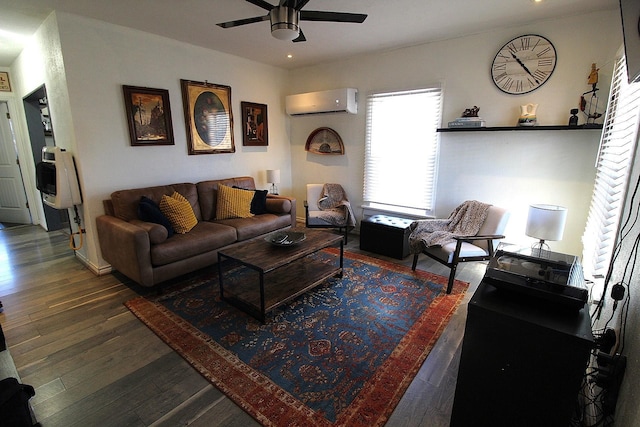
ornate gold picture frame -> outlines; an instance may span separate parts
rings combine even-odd
[[[233,133],[233,118],[231,106],[231,88],[227,86],[181,79],[181,85],[189,154],[202,154],[235,153],[235,147]]]

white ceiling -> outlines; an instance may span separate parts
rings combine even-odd
[[[215,23],[264,15],[267,11],[243,0],[0,0],[0,66],[9,66],[20,52],[23,45],[50,13],[55,10],[71,13],[156,34],[195,45],[233,54],[276,66],[290,69],[338,59],[368,52],[381,51],[433,41],[458,37],[498,28],[518,27],[533,21],[556,18],[599,10],[619,8],[618,0],[544,0],[540,3],[528,0],[310,0],[305,9],[312,10],[347,12],[368,14],[368,18],[361,24],[301,21],[301,27],[308,42],[296,43],[278,40],[270,36],[268,21],[227,29],[219,28]],[[266,0],[274,5],[278,0]],[[293,54],[293,59],[287,59],[287,54]]]

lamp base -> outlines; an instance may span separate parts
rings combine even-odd
[[[273,182],[270,190],[270,194],[276,195],[280,194],[278,192],[277,186]]]
[[[538,242],[534,243],[531,247],[531,255],[536,257],[543,258],[549,258],[549,255],[550,249],[543,239],[540,239]]]

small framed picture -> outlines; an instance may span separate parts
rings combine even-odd
[[[268,146],[268,130],[267,109],[267,105],[247,102],[242,101],[241,105],[243,125],[243,146]]]
[[[0,91],[11,92],[11,87],[9,77],[9,73],[4,71],[0,72]]]
[[[128,123],[131,142],[131,146],[162,145],[174,145],[170,103],[168,90],[123,85],[123,90],[125,102],[126,117]]]
[[[229,153],[235,152],[235,148],[233,136],[233,119],[231,105],[231,88],[227,86],[186,80],[181,80],[181,84],[189,154],[206,154]]]

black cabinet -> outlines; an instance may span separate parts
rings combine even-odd
[[[578,311],[552,306],[542,300],[498,289],[482,281],[469,303],[451,422],[451,426],[546,426],[568,426],[576,404],[578,394],[592,348],[594,344],[589,313],[586,306]]]

